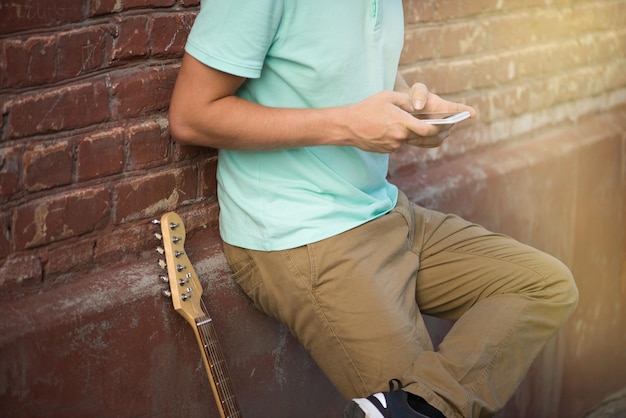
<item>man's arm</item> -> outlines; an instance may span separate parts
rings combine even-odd
[[[350,145],[371,152],[390,153],[397,149],[407,141],[419,137],[436,137],[441,129],[416,119],[408,113],[414,110],[410,94],[384,91],[353,105],[321,109],[288,109],[263,106],[235,96],[237,90],[245,79],[208,67],[185,53],[173,93],[170,110],[170,128],[173,136],[180,142],[217,148],[248,150],[267,150],[322,145]],[[439,99],[448,112],[466,106]]]

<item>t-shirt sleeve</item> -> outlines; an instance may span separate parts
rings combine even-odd
[[[266,55],[274,39],[281,20],[283,2],[278,0],[202,0],[201,9],[196,18],[185,47],[186,52],[204,64],[221,71],[246,78],[259,78]]]

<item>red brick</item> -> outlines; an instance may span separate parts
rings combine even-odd
[[[197,182],[197,167],[187,167],[133,179],[119,184],[115,187],[115,223],[124,223],[130,221],[154,216],[166,211],[173,210],[188,201],[196,200]]]
[[[626,71],[624,71],[624,64],[618,62],[616,63],[611,63],[610,65],[604,66],[603,76],[605,88],[609,90],[620,90],[618,89],[626,85]],[[626,44],[625,49],[626,51]]]
[[[620,26],[613,26],[615,21],[620,18],[615,13],[619,10],[618,2],[602,2],[597,1],[586,3],[578,3],[573,9],[573,17],[570,24],[574,25],[576,32],[574,33],[597,32],[603,30],[608,30],[614,27]]]
[[[553,42],[573,36],[579,33],[580,26],[576,24],[576,16],[568,9],[541,9],[533,13],[532,20],[526,28],[532,32],[534,37],[534,41],[544,43],[549,42]]]
[[[11,222],[10,214],[3,211],[0,215],[0,260],[4,259],[9,255],[11,248],[11,234],[10,230]]]
[[[113,174],[120,173],[123,168],[124,159],[123,132],[122,128],[118,128],[110,131],[100,132],[82,139],[78,144],[77,159],[77,177],[79,181],[84,181]]]
[[[8,85],[7,79],[8,75],[7,73],[8,69],[7,68],[7,63],[4,42],[0,40],[0,90]],[[0,130],[2,126],[2,112],[0,112]],[[0,138],[1,140],[1,135]]]
[[[121,71],[111,76],[112,89],[115,101],[115,107],[116,116],[123,119],[150,114],[159,110],[164,110],[168,108],[172,90],[179,66],[159,66],[157,67],[141,67],[137,69]]]
[[[475,107],[482,122],[487,123],[493,122],[497,120],[518,115],[529,112],[530,108],[529,100],[530,92],[528,86],[503,86],[502,88],[492,90],[487,94],[482,94],[468,102]]]
[[[472,86],[474,67],[473,61],[469,60],[457,60],[457,61],[439,64],[423,65],[413,69],[404,72],[406,80],[410,84],[417,82],[422,82],[426,84],[432,92],[442,95],[446,95],[454,93],[458,93],[470,90]]]
[[[32,37],[16,39],[10,39],[3,42],[2,47],[6,61],[6,72],[3,78],[3,87],[16,87],[33,85],[52,82],[54,80],[56,64],[56,53],[55,36],[32,36]]]
[[[4,34],[16,32],[22,30],[51,27],[79,21],[83,20],[83,10],[82,8],[83,0],[56,0],[52,1],[38,0],[13,0],[0,2],[0,34]]]
[[[217,165],[217,156],[212,158],[208,158],[199,162],[198,166],[200,174],[199,197],[202,198],[215,197],[217,194],[217,181],[216,177]]]
[[[92,188],[94,189],[79,190],[64,195],[54,196],[31,202],[16,209],[13,224],[14,244],[18,251],[43,245],[84,234],[104,226],[108,222],[110,211],[110,192],[104,188]]]
[[[9,198],[20,190],[21,157],[22,151],[22,147],[16,146],[15,147],[2,149],[0,151],[0,201],[3,201]]]
[[[65,141],[50,145],[38,145],[33,148],[26,151],[24,155],[24,188],[30,192],[48,189],[58,186],[70,184],[72,179],[73,165],[73,155],[71,147],[69,143]]]
[[[446,20],[464,18],[480,13],[483,9],[483,1],[451,0],[447,1],[442,1],[436,2],[437,10],[436,16],[438,20]]]
[[[434,58],[438,56],[441,34],[441,26],[433,27],[419,27],[405,31],[405,37],[403,49],[400,61],[400,65],[409,64],[418,61]]]
[[[137,253],[144,251],[148,251],[142,254],[144,259],[148,255],[155,263],[158,256],[155,248],[162,244],[153,234],[159,231],[158,227],[150,223],[149,220],[143,219],[121,225],[116,225],[115,229],[106,232],[106,234],[99,234],[96,238],[96,244],[94,248],[94,256],[97,263],[106,265],[110,264],[127,263],[134,265],[137,263]],[[154,215],[154,219],[159,218],[162,214]],[[126,253],[130,257],[123,257]]]
[[[184,13],[169,14],[155,16],[150,23],[149,35],[151,47],[151,54],[154,56],[178,57],[182,55],[187,38],[193,22],[195,18],[195,13],[189,12]]]
[[[48,246],[42,256],[44,264],[44,271],[47,282],[49,277],[67,272],[80,266],[90,266],[94,260],[94,251],[96,238],[93,238],[69,244],[63,243],[55,244]]]
[[[215,149],[200,146],[188,145],[175,142],[174,141],[173,161],[178,162],[196,157],[204,154],[209,155],[217,155],[217,150]]]
[[[8,115],[8,134],[10,138],[18,138],[36,134],[74,129],[105,121],[109,118],[108,99],[108,92],[104,82],[100,80],[91,81],[58,88],[44,92],[29,93],[17,97],[14,101],[7,103]]]
[[[474,54],[485,50],[485,46],[487,41],[487,33],[483,24],[478,20],[471,20],[473,21],[454,24],[449,24],[444,26],[441,31],[441,44],[439,53],[441,57],[467,56],[469,54]]]
[[[102,25],[79,29],[75,29],[65,32],[59,34],[57,43],[58,47],[56,54],[58,58],[57,67],[57,79],[66,79],[76,77],[103,68],[107,63],[107,55],[111,48],[112,42],[113,25]]]
[[[41,263],[37,256],[30,254],[22,254],[9,257],[4,263],[0,265],[0,290],[9,290],[19,286],[36,284],[41,282],[43,277]]]
[[[531,30],[532,15],[526,12],[517,12],[519,13],[501,15],[489,20],[487,27],[489,39],[488,46],[491,50],[509,50],[523,45],[527,45],[532,43],[533,34]]]
[[[436,0],[407,0],[403,2],[405,21],[409,24],[420,22],[426,22],[433,21],[435,14],[438,1]]]
[[[169,157],[170,145],[168,131],[164,127],[167,121],[163,120],[161,124],[155,121],[145,122],[139,125],[129,128],[127,134],[128,141],[129,159],[127,169],[130,170],[144,169],[153,167],[163,165],[168,161]]]
[[[98,15],[110,13],[115,13],[134,8],[144,7],[146,8],[174,6],[176,0],[89,0],[89,15]]]
[[[148,18],[145,16],[133,16],[129,17],[118,18],[118,33],[114,41],[114,46],[112,52],[112,60],[114,61],[126,59],[134,57],[139,57],[146,56],[148,52]]]
[[[597,34],[591,34],[578,40],[576,53],[578,58],[578,66],[580,66],[580,62],[584,62],[590,65],[594,64],[599,64],[611,61],[618,56],[626,56],[626,50],[621,50],[621,45],[620,40],[616,33],[601,33]]]
[[[489,55],[476,58],[473,61],[474,67],[473,76],[473,84],[475,88],[480,88],[493,87],[496,83],[495,72],[499,70],[500,61],[496,55]]]
[[[626,3],[622,2],[620,2],[615,5],[615,11],[613,15],[615,19],[615,23],[614,21],[613,26],[615,28],[622,28],[622,31],[626,26]]]

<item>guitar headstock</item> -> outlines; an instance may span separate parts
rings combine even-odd
[[[195,319],[205,315],[201,304],[202,286],[192,265],[186,254],[184,246],[186,237],[185,225],[179,215],[174,212],[168,212],[161,217],[160,221],[153,222],[160,225],[161,234],[156,234],[157,238],[161,238],[163,246],[157,250],[165,256],[165,261],[159,260],[160,266],[167,271],[167,277],[162,276],[163,281],[169,283],[169,290],[164,291],[163,294],[171,297],[174,309],[191,324],[195,326]]]

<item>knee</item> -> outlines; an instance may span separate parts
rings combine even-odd
[[[554,259],[548,274],[545,287],[551,301],[558,309],[566,314],[566,319],[572,313],[578,304],[579,294],[574,278],[568,267],[558,260]]]

